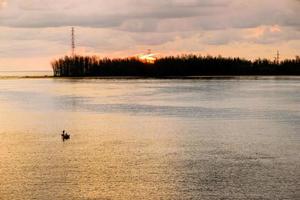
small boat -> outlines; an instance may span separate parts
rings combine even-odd
[[[64,134],[66,135],[62,135],[62,139],[65,140],[66,140],[70,139],[70,135],[68,134]]]
[[[61,135],[63,142],[65,140],[69,140],[70,138],[70,134],[66,133],[68,132],[63,131],[63,133]]]

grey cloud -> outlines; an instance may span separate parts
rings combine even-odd
[[[25,1],[11,0],[4,12],[0,13],[0,25],[4,26],[19,27],[50,27],[76,25],[82,26],[101,27],[114,27],[124,23],[128,20],[138,19],[136,20],[158,19],[183,18],[206,15],[210,15],[220,8],[226,7],[229,0],[210,1],[206,0],[189,0],[185,1],[173,0],[160,1],[156,0],[150,1],[140,0],[142,1],[129,0],[125,0],[114,3],[107,3],[103,1],[90,0],[88,4],[83,4],[78,1],[64,1],[52,0],[52,4],[39,0],[29,0]]]
[[[150,1],[146,0],[124,0],[109,2],[102,0],[91,0],[87,3],[83,4],[81,0],[67,0],[63,1],[59,0],[46,1],[42,0],[10,0],[6,8],[4,8],[0,14],[0,26],[37,28],[44,27],[77,26],[90,27],[100,27],[113,28],[125,31],[136,32],[160,32],[200,30],[209,30],[231,28],[245,28],[254,27],[262,25],[272,25],[276,24],[298,28],[300,25],[299,0],[285,0],[277,1],[275,5],[273,0],[254,0],[250,1],[230,0],[154,0]]]
[[[65,53],[69,48],[69,29],[65,26],[79,26],[76,30],[77,36],[76,41],[79,46],[94,50],[96,52],[109,52],[143,48],[146,46],[166,48],[174,48],[178,50],[195,50],[210,46],[214,46],[245,42],[259,44],[269,44],[295,40],[299,41],[300,21],[300,0],[275,0],[253,0],[249,1],[241,0],[125,0],[114,1],[98,0],[89,0],[86,4],[81,0],[48,0],[12,0],[6,1],[0,0],[0,45],[2,49],[8,49],[5,53],[1,52],[0,56],[24,55],[21,52],[28,48],[27,54],[34,55],[51,55],[55,53]],[[247,35],[247,29],[255,27],[267,27],[259,37],[252,37]],[[283,30],[280,32],[272,32],[269,28],[276,24]],[[47,45],[56,47],[47,50]],[[42,53],[37,49],[43,49]],[[7,5],[3,6],[5,1]]]
[[[213,30],[231,28],[245,28],[254,27],[262,25],[272,25],[276,24],[284,26],[290,26],[296,28],[300,27],[299,19],[300,15],[298,11],[300,9],[298,0],[284,0],[278,1],[275,5],[273,0],[254,0],[250,1],[230,0],[168,0],[162,1],[154,0],[150,1],[142,0],[123,0],[116,2],[109,2],[90,0],[88,4],[82,4],[82,1],[77,0],[69,1],[63,1],[53,0],[51,4],[47,3],[42,4],[40,0],[29,0],[25,1],[11,0],[11,7],[3,10],[7,12],[0,13],[0,26],[23,27],[37,28],[42,27],[76,26],[91,27],[102,27],[122,30],[132,32],[172,32],[198,30]]]
[[[291,41],[300,40],[300,31],[287,27],[285,28],[281,27],[281,29],[278,27],[267,26],[263,26],[253,29],[231,29],[211,31],[206,32],[199,37],[202,43],[210,45],[216,45],[214,46],[222,45],[226,45],[232,43],[246,43],[265,44],[269,44],[287,42]]]

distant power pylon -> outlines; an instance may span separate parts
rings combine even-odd
[[[73,26],[71,29],[71,42],[72,54],[73,58],[75,55],[75,30]]]
[[[281,63],[280,62],[280,54],[278,49],[275,60],[276,65],[277,64]]]

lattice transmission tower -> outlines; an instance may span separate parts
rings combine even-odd
[[[71,29],[71,43],[72,53],[72,57],[76,56],[75,55],[75,30],[73,26]]]

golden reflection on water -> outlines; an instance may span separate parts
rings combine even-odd
[[[96,115],[98,114],[76,112],[59,114],[50,112],[45,115],[39,112],[23,113],[19,110],[6,105],[1,111],[6,110],[8,115],[2,115],[1,122],[7,126],[2,126],[7,132],[3,131],[1,135],[0,151],[1,155],[1,163],[5,163],[1,168],[1,182],[6,184],[1,189],[1,196],[12,199],[29,199],[33,197],[39,199],[46,199],[50,196],[56,199],[63,199],[67,197],[74,199],[129,199],[136,198],[140,199],[155,198],[173,198],[175,189],[174,177],[169,177],[168,172],[173,167],[168,165],[168,159],[163,157],[164,149],[171,142],[166,140],[166,136],[156,132],[163,129],[170,122],[152,118],[141,120],[135,117],[130,117],[120,114]],[[63,143],[60,139],[59,134],[60,128],[63,123],[70,131],[72,139]],[[44,128],[47,123],[51,124]],[[174,124],[169,125],[174,128]],[[15,123],[19,125],[14,127]]]
[[[174,80],[170,81],[148,80],[71,80],[67,79],[13,80],[1,80],[0,93],[0,199],[159,199],[218,199],[223,198],[234,199],[262,198],[271,199],[280,197],[294,199],[299,183],[299,110],[296,106],[299,102],[299,83],[294,81],[256,81],[183,81],[179,84]],[[71,133],[71,140],[62,142],[59,135],[63,128]]]

